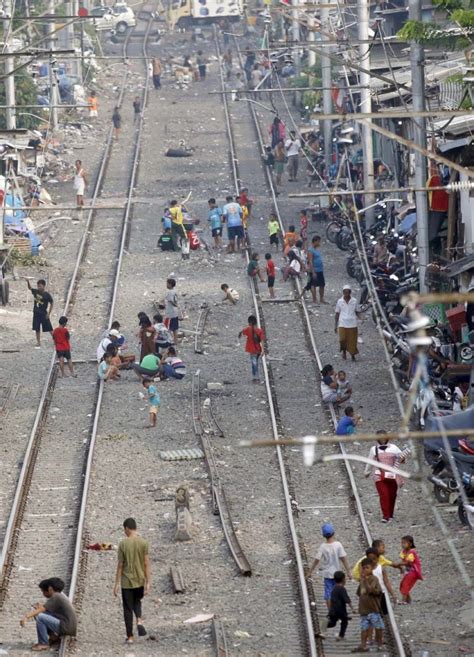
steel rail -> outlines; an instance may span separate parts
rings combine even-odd
[[[22,513],[27,501],[31,479],[34,471],[36,457],[41,439],[40,429],[56,380],[55,354],[53,355],[48,371],[18,482],[1,553],[2,595],[6,596],[6,586],[7,564],[11,562]],[[73,305],[80,279],[80,271],[90,239],[91,228],[95,212],[94,204],[100,195],[112,149],[113,126],[110,126],[103,155],[95,182],[91,207],[89,211],[70,283],[67,292],[63,314]],[[82,553],[83,529],[88,489],[99,416],[103,394],[103,381],[97,387],[97,397],[95,402],[94,421],[86,452],[87,459],[83,473],[81,502],[76,533],[76,543],[73,567],[70,580],[69,593],[72,600],[76,588],[80,557]],[[134,145],[134,154],[127,207],[122,221],[122,235],[114,278],[117,284],[121,266],[124,240],[127,231],[133,185],[136,176],[141,129],[143,118],[142,116]],[[117,106],[121,106],[125,93],[129,72],[125,71],[122,80]],[[114,284],[114,292],[110,305],[109,322],[113,315],[117,286]],[[123,51],[124,60],[132,32],[130,32],[124,42]],[[63,640],[60,649],[60,656],[64,655],[67,649],[67,641]],[[148,85],[148,75],[145,69],[145,101]]]
[[[306,584],[306,579],[301,546],[293,515],[293,506],[281,447],[277,444],[275,447],[283,490],[287,517],[296,564],[299,590],[304,612],[305,634],[309,650],[310,657],[317,657],[318,653],[315,628],[313,621],[313,609]],[[223,94],[223,102],[229,142],[230,154],[236,193],[240,192],[240,177],[231,120],[228,105],[227,95]],[[261,358],[269,407],[273,436],[276,441],[279,437],[274,400],[272,393],[269,370],[265,353]],[[225,90],[225,82],[222,65],[220,45],[217,34],[214,32],[222,89]],[[253,303],[258,325],[261,326],[262,315],[255,291],[252,287]],[[237,48],[238,55],[243,69],[240,50]],[[250,106],[253,114],[254,108]]]
[[[149,18],[143,42],[143,52],[145,64],[144,76],[145,80],[142,98],[142,111],[133,146],[133,157],[130,175],[127,200],[123,218],[121,237],[114,277],[114,281],[109,310],[109,324],[113,317],[117,301],[119,283],[125,249],[128,238],[130,223],[130,218],[133,206],[133,196],[139,165],[144,119],[143,111],[148,101],[149,79],[146,61],[146,54],[147,42],[153,21]],[[104,392],[104,381],[101,380],[95,409],[92,429],[84,475],[83,491],[80,508],[76,536],[76,541],[74,558],[68,596],[72,603],[78,588],[78,582],[82,567],[84,530],[95,446]],[[61,642],[59,657],[65,657],[69,644],[69,638]]]
[[[215,657],[229,657],[230,655],[225,632],[224,626],[221,620],[214,618],[213,621],[213,626],[212,626],[216,650]]]
[[[372,543],[373,538],[369,529],[351,465],[346,458],[344,462],[357,510],[364,534],[369,545]],[[318,349],[316,344],[312,327],[306,302],[301,297],[300,304],[305,318],[306,328],[306,333],[310,340],[312,351],[320,372],[322,369],[322,363]],[[387,597],[387,606],[391,627],[393,637],[400,657],[405,657],[405,651],[398,627],[391,602]],[[281,230],[284,232],[284,227],[279,210],[278,201],[275,191],[273,180],[268,169],[265,169],[267,180],[273,199]],[[329,408],[332,422],[335,428],[337,427],[337,418],[334,406],[331,402]],[[255,114],[255,125],[260,145],[263,149],[263,140],[259,123]],[[338,441],[338,445],[342,455],[347,456],[347,450],[344,443]],[[302,291],[301,282],[297,279],[296,284],[296,289],[300,295]]]
[[[198,317],[196,325],[196,329],[194,341],[194,349],[195,353],[202,354],[203,352],[203,335],[205,326],[210,309],[208,305],[206,304],[201,307]]]
[[[241,575],[249,577],[252,573],[252,568],[238,540],[223,485],[220,479],[219,473],[212,446],[206,435],[212,431],[206,429],[202,421],[202,408],[200,398],[200,369],[193,374],[192,383],[192,411],[194,431],[200,440],[209,472],[213,511],[214,515],[219,515],[222,527],[227,544]]]
[[[212,423],[216,429],[211,429],[211,431],[215,436],[217,432],[218,437],[224,437],[224,432],[217,420],[214,411],[211,397],[209,397],[209,403],[206,407],[210,420],[210,424]]]
[[[343,459],[361,525],[368,544],[372,543],[372,538],[366,518],[351,465],[347,459]],[[301,298],[300,303],[305,319],[305,332],[310,341],[312,354],[318,366],[320,372],[322,368],[322,363],[316,343],[307,306],[303,298]],[[406,653],[395,616],[393,606],[387,597],[387,606],[391,629],[392,636],[394,640],[399,657],[405,657]],[[279,209],[278,200],[272,177],[267,167],[265,167],[264,171],[269,189],[271,194],[282,234],[284,233],[285,229]],[[253,105],[249,105],[257,136],[261,151],[263,153],[264,142],[259,122]],[[337,425],[337,418],[333,404],[329,404],[331,419],[335,428]],[[337,442],[342,455],[346,456],[347,452],[345,444],[341,442]],[[297,280],[295,285],[299,295],[302,291],[301,282]],[[234,39],[239,58],[242,64],[241,54],[238,44]]]
[[[0,583],[2,583],[2,591],[12,545],[15,537],[18,518],[27,495],[25,487],[34,467],[34,453],[41,423],[45,413],[46,403],[50,390],[54,385],[54,375],[56,367],[56,355],[53,354],[45,377],[45,381],[25,452],[5,533],[0,556]],[[102,186],[111,152],[113,129],[111,125],[107,138],[104,151],[94,186],[91,205],[84,228],[74,267],[64,303],[62,315],[67,315],[77,291],[80,279],[80,270],[90,238],[91,229],[95,215],[94,206],[101,193]],[[121,90],[117,104],[120,106],[123,100],[129,71],[125,71],[121,83]],[[124,44],[124,50],[128,43],[127,39]]]

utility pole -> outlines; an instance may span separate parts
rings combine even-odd
[[[332,113],[332,94],[331,89],[332,85],[331,58],[326,55],[331,55],[331,48],[329,45],[323,48],[324,54],[321,54],[322,82],[323,90],[323,113],[328,114]],[[332,120],[325,119],[323,122],[324,150],[325,158],[326,172],[327,176],[332,162]],[[326,2],[320,11],[321,29],[321,41],[329,41],[328,34],[330,33],[329,16],[329,9]]]
[[[15,91],[15,78],[13,73],[14,67],[14,55],[6,57],[5,62],[5,89],[6,105],[10,106],[6,110],[6,126],[7,130],[16,130]],[[11,53],[11,36],[13,19],[12,12],[12,4],[11,0],[5,0],[4,5],[6,18],[3,24],[3,33],[5,52],[7,54]]]
[[[74,21],[68,19],[66,23],[65,30],[66,33],[65,38],[65,49],[74,49]],[[66,16],[77,16],[77,3],[73,0],[65,0],[64,4]],[[70,70],[66,72],[74,75],[77,74],[77,61],[74,56],[69,62],[70,66]]]
[[[299,0],[292,0],[292,40],[296,46],[299,44],[300,38],[300,24],[299,26],[300,13],[298,10],[299,4]],[[296,76],[299,76],[300,72],[300,58],[299,49],[298,47],[294,50],[293,59],[295,68]],[[295,91],[294,98],[294,103],[298,104],[300,100],[300,93],[297,91]]]
[[[360,112],[372,112],[371,100],[370,80],[370,47],[368,43],[369,36],[368,32],[369,28],[369,11],[368,0],[357,0],[358,34],[359,42],[360,66],[368,72],[359,71],[359,83],[361,87],[360,93],[361,97]],[[370,126],[371,120],[367,120],[362,127],[363,166],[364,178],[364,188],[370,190],[374,190],[374,171],[373,138],[372,131]],[[372,207],[366,211],[365,216],[367,226],[374,224],[375,208]],[[364,199],[364,206],[371,206],[374,202],[375,198],[373,193],[369,193]]]
[[[308,42],[311,44],[315,42],[315,20],[314,16],[311,12],[308,16]],[[308,63],[310,67],[316,66],[316,52],[310,48],[308,52]]]
[[[419,260],[419,272],[420,290],[422,294],[429,290],[425,282],[427,264],[429,264],[428,213],[428,201],[426,192],[416,191],[415,196],[417,223],[417,240]],[[424,94],[425,90],[424,69],[424,47],[415,41],[410,43],[410,54],[412,85],[412,94],[413,110],[418,111],[425,110]],[[426,185],[427,175],[427,158],[416,150],[415,155],[415,188],[421,188]],[[426,150],[427,145],[426,132],[426,119],[422,117],[412,118],[413,123],[414,143]],[[422,21],[421,0],[409,0],[409,20]]]
[[[58,126],[58,113],[57,106],[59,103],[59,96],[57,83],[56,64],[53,54],[51,54],[50,53],[49,62],[50,102],[50,108],[51,126],[53,130],[56,130]],[[51,53],[55,50],[55,39],[54,35],[55,25],[53,21],[47,21],[46,29],[49,37],[47,41],[47,47]],[[51,16],[55,14],[55,4],[54,0],[49,0],[48,5],[48,12]]]

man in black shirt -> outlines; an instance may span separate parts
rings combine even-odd
[[[45,280],[41,279],[37,281],[37,288],[32,288],[29,280],[27,280],[28,287],[34,297],[33,316],[33,320],[32,329],[35,330],[37,343],[36,348],[40,348],[40,331],[52,333],[53,329],[50,319],[50,314],[53,308],[53,297],[45,290],[46,286]]]

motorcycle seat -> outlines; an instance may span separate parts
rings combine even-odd
[[[474,466],[474,455],[469,455],[457,452],[453,452],[453,457],[457,462],[469,464]]]

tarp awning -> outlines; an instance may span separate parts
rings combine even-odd
[[[467,256],[456,261],[447,266],[446,272],[449,277],[453,277],[457,276],[470,269],[474,269],[474,253]],[[474,423],[473,426],[474,429]]]

